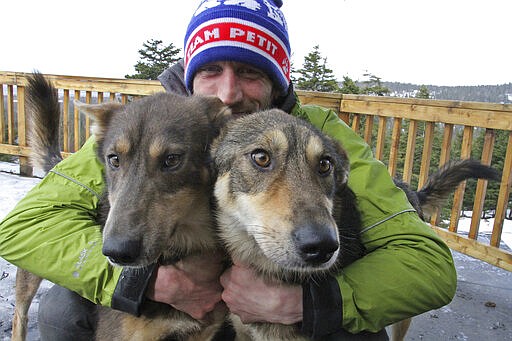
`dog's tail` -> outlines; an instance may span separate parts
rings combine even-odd
[[[60,110],[57,91],[51,83],[40,73],[36,71],[28,77],[28,83],[26,91],[28,130],[28,143],[32,150],[30,161],[34,167],[41,168],[46,173],[63,159],[60,150]]]
[[[436,172],[429,177],[426,183],[416,194],[421,210],[428,215],[432,215],[436,209],[440,208],[448,197],[450,193],[454,191],[461,182],[471,178],[477,179],[498,180],[500,179],[498,171],[491,167],[483,164],[475,160],[469,159],[453,161],[447,163]]]

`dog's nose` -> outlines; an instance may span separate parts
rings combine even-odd
[[[339,247],[339,241],[336,233],[332,227],[311,225],[307,225],[295,229],[293,236],[295,243],[300,251],[302,257],[304,261],[311,265],[319,265],[328,262]]]
[[[126,265],[133,264],[137,259],[140,255],[141,245],[141,241],[137,239],[129,239],[121,238],[115,237],[117,238],[110,238],[104,241],[102,252],[105,256],[109,258],[112,262],[121,265]]]

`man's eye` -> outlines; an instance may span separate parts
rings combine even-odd
[[[261,71],[251,68],[245,67],[237,70],[237,72],[241,77],[251,79],[257,79],[265,77],[265,75]]]
[[[207,76],[207,75],[211,75],[218,74],[222,72],[222,68],[220,66],[216,65],[206,65],[199,68],[197,73],[200,74]]]

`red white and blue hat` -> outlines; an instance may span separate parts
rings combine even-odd
[[[249,64],[267,73],[273,81],[275,86],[284,94],[287,92],[290,81],[290,56],[291,52],[286,21],[280,8],[282,4],[282,0],[203,0],[195,12],[189,24],[184,41],[185,85],[192,91],[193,78],[199,67],[207,63],[219,61],[233,61]]]

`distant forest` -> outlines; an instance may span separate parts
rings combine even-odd
[[[487,102],[508,104],[512,104],[512,83],[497,85],[465,86],[442,86],[426,85],[432,99]],[[414,97],[418,90],[419,92],[420,85],[396,82],[384,82],[383,80],[382,85],[388,88],[390,91],[389,95],[399,97]]]

